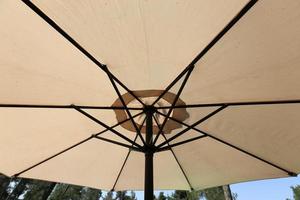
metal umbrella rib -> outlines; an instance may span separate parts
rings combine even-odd
[[[180,79],[190,68],[194,67],[194,66],[212,47],[229,31],[245,14],[259,1],[257,0],[250,0],[236,16],[219,32],[203,50],[199,53],[183,71],[169,84],[161,95],[156,99],[155,103],[165,95]]]
[[[277,165],[258,156],[232,144],[221,139],[208,133],[201,130],[192,125],[189,125],[174,118],[170,117],[170,120],[173,120],[189,128],[186,129],[192,129],[202,134],[204,134],[203,135],[180,142],[170,145],[170,147],[167,146],[165,147],[158,148],[157,152],[162,151],[169,150],[171,146],[172,147],[173,147],[181,145],[203,138],[208,137],[221,143],[232,148],[241,152],[249,156],[261,161],[286,173],[290,176],[297,176],[297,174]],[[164,116],[166,114],[159,112],[159,114]]]
[[[40,108],[59,109],[73,109],[73,105],[52,105],[26,104],[0,104],[0,108]],[[77,105],[75,106],[81,109],[90,109],[109,110],[127,110],[125,109],[132,110],[143,110],[143,108],[127,107],[106,106],[95,106],[81,105]]]
[[[130,185],[122,181],[127,173],[139,174],[138,167],[132,163],[142,158],[131,151],[143,153],[145,200],[153,200],[155,182],[157,190],[167,184],[173,184],[170,189],[205,189],[205,185],[215,186],[221,182],[227,184],[264,178],[276,178],[286,176],[297,176],[299,164],[290,159],[300,148],[286,149],[287,144],[297,144],[291,141],[299,136],[294,133],[300,127],[295,122],[289,130],[289,124],[282,121],[284,117],[295,121],[300,115],[293,110],[299,103],[297,77],[300,73],[296,67],[300,57],[292,52],[299,50],[294,34],[300,31],[293,21],[295,16],[286,15],[283,3],[265,3],[257,4],[258,0],[251,0],[232,3],[199,2],[195,1],[189,5],[171,3],[168,7],[157,2],[142,2],[129,4],[89,2],[75,4],[60,2],[63,6],[59,4],[32,0],[23,0],[19,3],[4,3],[10,12],[18,15],[15,21],[9,12],[0,15],[8,32],[1,31],[2,41],[8,50],[3,47],[3,57],[0,62],[6,65],[0,71],[5,74],[0,82],[10,86],[4,89],[0,106],[3,116],[4,137],[10,142],[3,149],[9,149],[11,144],[21,145],[13,153],[22,162],[27,156],[20,151],[30,145],[29,152],[40,150],[41,144],[53,144],[50,150],[43,150],[31,158],[29,166],[25,162],[20,164],[22,171],[18,169],[10,169],[10,162],[15,161],[3,154],[8,163],[3,168],[4,174],[16,174],[12,177],[26,176],[34,178],[36,171],[32,169],[52,160],[47,166],[53,174],[37,174],[38,179],[53,180],[57,177],[58,182],[85,184],[113,191],[127,189]],[[227,115],[220,115],[223,119],[241,123],[236,129],[231,129],[231,122],[222,126],[222,131],[236,133],[245,126],[244,133],[251,130],[255,135],[244,134],[244,138],[235,137],[231,140],[225,136],[220,138],[209,131],[204,131],[197,126],[225,110]],[[287,33],[281,34],[276,39],[280,48],[287,44],[294,44],[284,49],[285,55],[277,54],[271,41],[263,42],[268,38],[260,36],[276,28],[279,23],[283,31],[293,30],[292,40],[285,40]],[[56,170],[55,158],[67,152],[79,153],[71,150],[80,146],[86,148],[85,154],[68,157],[66,167],[69,171],[66,175]],[[254,123],[253,114],[261,114],[258,106],[279,105],[278,107],[269,106],[264,118],[268,124],[279,121],[284,123],[277,126],[266,125],[272,131],[265,133],[263,122],[253,131],[249,120]],[[154,182],[154,154],[171,157],[171,167],[157,165],[168,171]],[[82,131],[94,128],[93,123],[79,123],[88,118],[105,129],[92,135],[84,135],[82,140],[70,146],[69,142],[75,140]],[[269,135],[265,135],[258,140],[254,137],[262,133],[283,138],[277,145],[284,150],[279,153],[287,156],[274,156],[274,150],[279,150],[268,145]],[[105,178],[96,181],[90,174],[84,179],[74,181],[74,174],[78,174],[79,169],[97,170],[98,175]],[[91,114],[88,109],[113,111],[113,115],[105,116],[115,125],[111,126]],[[193,118],[197,108],[215,108],[203,117]],[[18,117],[22,120],[20,127],[35,128],[36,132],[28,133],[15,127],[15,121]],[[108,161],[104,163],[86,153],[100,153]],[[15,136],[9,132],[25,134],[24,141],[13,141]],[[51,134],[51,130],[54,134],[50,143],[37,133]],[[140,180],[133,180],[130,186],[139,190],[142,186]],[[44,124],[35,124],[40,118],[45,117],[44,123],[55,123],[51,129]],[[75,168],[71,164],[84,157],[88,161]],[[225,172],[227,166],[245,166],[241,169],[231,168],[225,176],[219,172]],[[33,115],[29,109],[40,109],[38,114],[23,120],[25,115]],[[196,131],[197,136],[179,138],[191,130]],[[122,147],[106,151],[106,143]],[[179,174],[178,181],[166,178],[172,173]],[[269,21],[271,25],[266,32],[256,32],[251,30],[264,29]],[[129,71],[136,76],[134,80],[121,74]],[[192,158],[198,161],[204,157],[205,164],[198,162],[191,168]],[[280,130],[292,131],[289,136],[282,137]],[[247,116],[244,112],[245,105],[253,108]],[[270,78],[268,72],[274,64],[274,77]],[[220,117],[208,124],[214,129]],[[226,158],[220,156],[223,148],[229,152]],[[257,145],[268,146],[263,150],[253,150]],[[40,43],[48,33],[52,40]],[[212,158],[207,155],[218,155],[218,160],[210,162]],[[30,55],[29,46],[33,44],[34,56]],[[23,38],[15,31],[20,29],[25,33]],[[275,113],[282,108],[286,109],[280,116]],[[179,88],[176,93],[171,91],[177,83]],[[228,107],[235,107],[239,112],[233,113]],[[196,147],[196,141],[208,143]],[[163,78],[170,79],[170,83],[160,82]],[[217,169],[218,173],[212,175],[207,173]],[[276,84],[283,77],[285,84]],[[27,95],[18,105],[20,96]],[[40,161],[40,155],[47,155],[45,159]],[[244,119],[239,117],[240,112],[245,114]],[[81,90],[87,89],[79,94],[76,85]],[[284,25],[288,22],[297,28]],[[23,17],[28,24],[23,27]],[[44,51],[45,56],[35,56]],[[69,109],[79,112],[79,117]],[[18,114],[18,110],[23,110],[23,116]],[[59,119],[69,119],[65,121],[54,118],[59,114]],[[268,8],[271,12],[264,12],[263,8]],[[70,49],[70,55],[62,55]],[[150,74],[138,74],[139,70]],[[37,33],[30,31],[36,26]],[[277,16],[273,21],[272,11]],[[214,17],[219,17],[217,21],[210,20]],[[206,28],[207,20],[212,24]],[[254,86],[264,88],[258,91]],[[190,125],[187,120],[195,120]],[[188,149],[188,144],[196,149]],[[106,168],[114,173],[106,173]],[[97,59],[105,60],[106,65]],[[64,135],[59,134],[64,128]],[[49,157],[49,152],[56,153]],[[105,74],[98,72],[100,68]],[[108,137],[103,135],[109,131]],[[7,19],[13,20],[7,24]],[[188,155],[187,160],[182,155]],[[88,163],[96,164],[91,167]]]
[[[190,190],[194,190],[184,170],[173,150],[170,144],[168,143],[167,142],[168,148],[168,150],[170,150],[180,169],[185,178],[187,183],[188,183]],[[161,128],[158,121],[154,115],[153,118],[156,124],[159,128]],[[162,135],[165,140],[166,142],[167,140],[167,139],[164,133],[162,131]]]
[[[159,148],[174,140],[178,137],[190,130],[192,128],[200,124],[201,123],[202,123],[215,115],[226,108],[228,106],[224,105],[226,106],[223,106],[210,113],[196,122],[194,123],[189,127],[181,131],[172,137],[167,140],[168,141],[163,142],[156,147]]]
[[[98,133],[94,134],[93,134],[89,137],[80,141],[77,143],[55,154],[33,165],[23,170],[22,171],[15,174],[14,177],[17,177],[26,172],[48,161],[70,150],[92,139],[96,136],[98,136],[110,130],[111,129],[106,129]],[[110,128],[114,128],[130,120],[128,119],[126,119],[110,127]],[[132,117],[136,117],[140,115],[142,113],[140,113],[134,116]]]
[[[118,181],[122,173],[128,159],[132,150],[130,148],[127,154],[121,167],[116,179],[112,188],[111,191],[114,191]],[[141,131],[141,129],[144,125],[146,121],[146,117],[145,117],[142,123],[139,128]],[[134,139],[134,143],[137,140],[138,136],[137,133]]]
[[[87,117],[93,121],[99,124],[105,128],[108,129],[115,134],[121,138],[132,144],[137,147],[142,148],[142,146],[133,141],[121,133],[120,133],[114,129],[110,127],[104,123],[94,117],[86,112],[75,106],[74,105],[74,109],[78,111],[80,113]]]
[[[234,106],[245,106],[264,105],[271,105],[290,104],[299,104],[300,102],[300,100],[296,99],[294,100],[280,100],[274,101],[261,101],[243,102],[232,102],[216,103],[212,103],[194,104],[181,105],[169,106],[164,106],[156,107],[156,109],[167,109],[172,108],[176,109],[181,108],[196,108],[209,107],[213,107],[227,105],[231,107]]]
[[[157,140],[162,132],[167,122],[168,118],[171,114],[173,110],[173,108],[176,104],[179,98],[179,97],[183,90],[194,68],[194,66],[190,68],[189,69],[179,89],[176,95],[174,100],[173,100],[171,108],[169,109],[167,115],[162,124],[160,128],[159,127],[159,131],[155,138],[153,142],[155,144]]]
[[[131,150],[138,151],[138,152],[142,152],[144,151],[140,148],[135,147],[132,145],[125,144],[117,141],[112,140],[99,136],[93,136],[94,138],[110,143],[120,146],[127,148]],[[132,141],[135,142],[135,140]]]
[[[140,132],[140,130],[137,126],[129,110],[128,108],[127,110],[127,106],[119,90],[112,77],[112,74],[111,73],[105,65],[105,70],[113,86],[113,87],[115,90],[122,104],[125,108],[125,110],[129,118],[137,133],[144,145],[145,143],[145,141]],[[141,104],[144,105],[146,104]]]
[[[22,2],[23,2],[38,15],[44,20],[52,27],[58,32],[66,39],[72,44],[81,52],[87,57],[102,70],[105,72],[106,72],[105,65],[100,62],[92,55],[85,49],[74,39],[66,32],[56,23],[49,17],[40,9],[33,3],[29,0],[22,0]],[[144,103],[127,87],[117,78],[112,74],[112,78],[119,84],[138,101],[142,104]]]

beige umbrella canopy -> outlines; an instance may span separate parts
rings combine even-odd
[[[0,172],[10,176],[18,176],[87,186],[109,190],[139,190],[145,187],[146,198],[150,199],[154,189],[199,189],[251,180],[295,176],[300,172],[300,162],[296,158],[300,152],[300,92],[300,2],[296,0],[239,0],[139,1],[109,1],[87,0],[74,1],[60,0],[1,0],[0,5],[0,134]]]

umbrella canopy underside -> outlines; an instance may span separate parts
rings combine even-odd
[[[81,185],[108,190],[141,190],[144,186],[144,155],[140,152],[144,144],[145,112],[144,106],[153,104],[155,111],[153,122],[154,140],[157,148],[154,157],[154,189],[200,189],[245,181],[292,176],[300,174],[300,162],[296,159],[300,152],[300,92],[300,0],[262,0],[258,1],[240,0],[139,1],[108,1],[86,0],[75,1],[59,0],[1,0],[0,8],[0,172],[8,175]]]

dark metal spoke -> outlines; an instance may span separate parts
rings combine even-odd
[[[64,153],[86,142],[90,140],[94,137],[99,135],[109,130],[110,129],[106,129],[96,134],[92,135],[89,137],[71,146],[53,155],[45,159],[30,167],[29,167],[22,171],[14,175],[16,177],[42,164]],[[118,123],[113,126],[109,127],[112,128],[116,127],[129,120],[129,118]],[[143,112],[140,113],[135,115],[134,117],[136,117],[143,113]]]
[[[113,126],[109,127],[111,128],[114,128],[130,120],[129,118],[128,118],[124,120],[119,122]],[[110,130],[108,129],[106,129],[96,134],[93,134],[97,136],[98,136]],[[142,114],[144,113],[142,112],[139,113],[133,116],[133,118],[137,118],[136,117],[141,115]]]
[[[281,167],[280,166],[275,164],[260,157],[245,150],[232,144],[214,136],[208,133],[198,129],[198,131],[219,142],[226,145],[247,155],[263,162],[273,167],[285,172],[286,173],[290,176],[297,176],[297,174]]]
[[[127,106],[117,86],[112,78],[111,74],[107,68],[106,67],[106,72],[113,86],[113,87],[115,90],[123,106],[124,108],[125,106],[125,110],[128,116],[138,135],[142,141],[145,146],[145,142],[144,139],[141,134],[139,129],[136,124],[130,112],[127,108]]]
[[[195,137],[179,142],[169,145],[168,146],[159,148],[156,152],[166,151],[167,150],[171,150],[169,149],[180,145],[182,145],[196,140],[200,140],[199,139],[207,137],[207,135],[202,135]]]
[[[157,101],[177,83],[180,79],[189,69],[189,68],[194,67],[195,64],[212,48],[228,31],[246,14],[255,4],[258,0],[250,0],[236,16],[222,29],[204,49],[200,52],[184,70],[169,84],[164,91],[158,98],[156,101]]]
[[[202,138],[205,136],[217,141],[223,144],[241,152],[248,155],[249,156],[259,160],[280,170],[285,172],[290,176],[297,176],[297,174],[281,167],[262,158],[243,149],[234,145],[219,138],[201,130],[193,126],[191,126],[174,118],[170,117],[170,119],[175,121],[198,132],[204,135],[198,136]],[[158,151],[162,151],[167,150],[166,147],[161,147],[163,148],[158,149]],[[158,112],[159,114],[164,116],[165,114]],[[176,145],[177,146],[181,144]]]
[[[118,136],[129,142],[131,144],[135,145],[137,147],[142,148],[142,146],[136,143],[124,135],[120,133],[114,129],[110,127],[104,123],[94,117],[86,112],[75,106],[74,107],[75,111],[76,110],[90,119],[95,122],[112,132]]]
[[[232,107],[233,106],[242,106],[267,105],[293,104],[299,104],[300,102],[300,100],[296,99],[297,100],[283,100],[265,101],[260,101],[242,102],[234,102],[216,103],[198,104],[179,105],[176,105],[172,107],[170,106],[166,106],[156,107],[156,109],[164,109],[175,108],[173,109],[180,108],[194,108],[209,107],[213,107],[227,105]]]
[[[118,145],[129,149],[132,150],[140,152],[143,152],[143,149],[135,147],[132,145],[125,144],[117,141],[108,139],[103,137],[97,136],[93,136],[94,138],[110,143]]]
[[[63,109],[73,109],[73,106],[71,105],[48,105],[30,104],[0,104],[0,108],[44,108]],[[87,109],[112,110],[126,110],[124,109],[133,110],[143,110],[143,108],[134,107],[130,107],[124,108],[126,107],[108,106],[91,106],[81,105],[77,105],[75,106],[81,109]]]
[[[131,149],[129,149],[129,150],[122,165],[117,177],[111,190],[112,191],[116,190],[115,189],[115,187],[119,179],[126,164],[128,159],[131,152]],[[145,117],[142,123],[139,128],[141,130],[146,120],[146,117]],[[137,133],[134,139],[134,141],[135,143],[138,137]]]
[[[184,170],[177,157],[171,146],[169,146],[169,150],[170,150],[175,160],[179,167],[187,182],[191,190],[194,190],[187,176],[187,175]],[[167,140],[167,139],[163,133],[162,134],[164,138],[166,142]],[[167,143],[168,145],[170,144],[168,143]]]
[[[178,159],[170,144],[168,142],[167,144],[169,148],[167,149],[170,150],[175,160],[184,176],[191,190],[193,190],[193,188],[185,172]],[[153,116],[154,120],[157,126],[160,128],[160,125],[158,121],[154,115]],[[167,139],[164,133],[162,131],[162,135],[164,138],[166,142],[167,140]],[[155,151],[158,152],[160,151]]]
[[[66,152],[86,142],[92,139],[94,137],[92,136],[91,136],[87,138],[67,148],[45,159],[30,167],[26,168],[26,169],[21,171],[21,172],[15,174],[14,177],[17,177],[26,172],[46,162]]]
[[[198,104],[176,105],[172,107],[170,106],[163,106],[157,107],[155,108],[159,110],[162,109],[167,109],[174,108],[172,109],[185,108],[194,108],[209,107],[213,107],[225,105],[231,106],[242,106],[261,105],[265,105],[296,104],[300,104],[300,100],[298,99],[290,100],[283,100],[263,101],[259,101],[233,102],[211,103]],[[57,109],[73,109],[73,105],[53,105],[31,104],[0,104],[0,108],[52,108]],[[127,109],[125,107],[113,106],[99,106],[79,105],[75,105],[79,108],[84,109],[97,109],[102,110],[100,109],[109,110],[123,110]],[[145,108],[133,107],[127,107],[128,110],[142,110]]]
[[[143,105],[145,105],[143,101],[132,91],[126,86],[118,79],[112,74],[111,75],[116,82],[120,85],[131,95],[140,103]]]
[[[257,0],[250,0],[235,17],[224,27],[222,31],[218,33],[212,41],[196,56],[189,65],[188,67],[189,67],[196,64],[216,43],[235,25],[254,5],[259,1]]]
[[[190,130],[194,127],[207,120],[224,109],[228,106],[226,105],[224,106],[223,106],[210,113],[193,124],[189,127],[183,130],[167,140],[168,141],[163,142],[156,147],[159,148],[163,146],[169,142],[173,141],[173,140]]]
[[[189,67],[188,67],[180,73],[171,83],[171,84],[168,85],[164,90],[157,98],[154,102],[153,105],[159,101],[174,85],[186,74],[189,69]]]
[[[178,91],[173,102],[172,101],[172,105],[171,107],[168,111],[167,115],[163,122],[161,126],[161,128],[159,128],[159,131],[154,140],[153,144],[155,145],[155,144],[161,133],[162,133],[165,126],[167,122],[169,117],[171,114],[173,110],[173,107],[176,105],[180,95],[181,95],[182,92],[190,76],[192,71],[194,68],[195,67],[191,67],[188,71]],[[153,106],[156,102],[156,101],[153,104]]]
[[[26,4],[26,5],[38,15],[53,28],[59,33],[73,45],[82,53],[88,58],[101,69],[104,71],[106,71],[104,65],[100,62],[85,49],[74,39],[65,31],[53,20],[48,16],[40,9],[33,3],[29,0],[22,0],[22,2]],[[119,84],[138,101],[143,104],[143,102],[128,88],[116,77],[112,74],[112,78]]]

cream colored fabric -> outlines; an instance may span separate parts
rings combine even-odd
[[[249,1],[241,0],[138,1],[109,1],[87,0],[74,1],[60,0],[33,0],[33,2],[94,56],[109,67],[112,72],[132,90],[163,90],[224,27],[241,9]],[[201,103],[300,99],[299,90],[300,64],[300,2],[296,0],[261,0],[198,62],[180,98],[188,104]],[[0,104],[17,104],[86,105],[109,106],[118,98],[105,73],[89,60],[21,1],[13,0],[2,0],[0,6]],[[27,109],[0,108],[0,172],[10,176],[23,170],[104,129],[104,128],[72,109]],[[259,106],[229,107],[198,127],[213,135],[261,157],[292,172],[300,173],[300,166],[295,157],[300,154],[299,142],[299,104]],[[287,173],[208,137],[174,148],[175,153],[193,188],[200,189],[220,185],[260,179],[286,177]],[[129,149],[96,139],[92,139],[87,142],[38,166],[20,176],[87,186],[108,190],[112,189]],[[189,189],[189,186],[171,151],[154,154],[154,181],[156,189]],[[116,185],[117,190],[144,189],[144,154],[132,152]],[[111,127],[118,122],[113,111],[84,110]],[[216,108],[190,108],[185,123],[192,124]],[[173,143],[201,135],[193,130],[176,139]],[[133,140],[136,134],[120,127],[115,128],[129,138]],[[106,132],[102,136],[119,142],[124,141],[111,132]],[[183,129],[183,127],[172,132],[166,137],[171,137]],[[178,84],[171,91],[176,93]],[[165,141],[161,136],[157,143]],[[139,138],[136,143],[142,144]],[[126,92],[121,88],[122,95]]]
[[[164,89],[177,75],[207,44],[239,11],[245,4],[248,0],[213,0],[199,1],[195,0],[181,1],[166,0],[160,1],[142,1],[138,0],[120,1],[116,1],[82,0],[78,1],[58,0],[33,0],[34,3],[45,12],[84,47],[101,61],[107,65],[111,71],[130,88],[134,90],[157,89]]]
[[[117,98],[107,77],[101,70],[76,49],[65,39],[46,23],[42,19],[23,3],[17,0],[5,0],[0,2],[0,22],[1,26],[0,35],[0,86],[0,103],[37,104],[43,104],[60,105],[64,104],[68,105],[72,104],[83,105],[105,105],[110,106],[115,99]]]
[[[201,60],[197,64],[183,92],[182,99],[189,103],[210,103],[217,102],[250,101],[276,100],[289,99],[300,99],[300,84],[299,80],[300,74],[300,58],[299,54],[300,50],[300,2],[296,0],[289,0],[285,1],[275,0],[263,0],[257,2],[254,6]]]
[[[69,151],[64,154],[53,159],[48,162],[33,169],[23,174],[24,177],[28,177],[59,182],[70,183],[78,185],[83,185],[95,188],[101,188],[107,190],[112,189],[113,185],[128,151],[128,149],[94,139],[75,148],[73,150]]]
[[[155,189],[169,189],[180,188],[184,190],[190,190],[189,186],[176,161],[174,157],[170,151],[158,153],[154,155],[154,185]],[[145,159],[143,154],[134,152],[131,153],[126,164],[118,182],[116,186],[116,190],[124,190],[124,189],[128,190],[132,189],[137,190],[143,190],[144,179],[139,177],[144,177],[144,172],[145,164],[144,166]]]
[[[199,127],[211,134],[221,139],[237,146],[245,150],[269,161],[290,171],[300,173],[300,164],[298,159],[296,159],[300,151],[300,146],[298,143],[300,140],[300,133],[299,135],[300,125],[299,121],[300,117],[300,105],[283,105],[269,106],[265,105],[263,106],[249,106],[228,108],[223,111]]]
[[[2,160],[0,164],[0,171],[5,174],[11,176],[61,151],[78,142],[91,136],[91,135],[103,130],[103,128],[96,124],[77,112],[78,111],[63,109],[38,109],[18,108],[14,109],[8,108],[0,108],[0,145],[0,157]]]
[[[228,184],[234,182],[234,183],[259,179],[268,178],[274,178],[288,176],[283,172],[253,158],[245,155],[231,148],[221,144],[208,138],[205,138],[200,140],[193,142],[188,145],[185,145],[174,148],[174,151],[187,174],[192,185],[195,189],[199,189]]]

